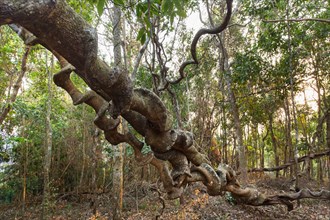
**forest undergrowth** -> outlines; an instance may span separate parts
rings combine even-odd
[[[294,203],[294,210],[288,212],[285,206],[280,205],[272,206],[263,206],[257,207],[241,204],[237,204],[230,194],[215,197],[209,196],[206,192],[206,188],[200,183],[195,183],[187,186],[184,196],[184,204],[180,204],[180,200],[162,200],[157,189],[157,183],[152,184],[145,182],[134,182],[126,183],[124,199],[123,219],[139,220],[140,219],[204,219],[208,220],[237,219],[307,219],[328,220],[330,215],[330,201],[306,199]],[[49,203],[50,211],[48,219],[58,220],[77,219],[99,220],[112,219],[111,206],[113,199],[110,192],[107,192],[94,195],[86,193],[80,194],[71,194],[54,196],[53,201]],[[39,219],[42,209],[41,202],[41,198],[34,197],[27,205],[23,214],[22,207],[18,204],[0,205],[0,219],[13,219],[17,220],[30,219]],[[263,193],[270,194],[289,192],[293,190],[293,180],[286,178],[279,178],[275,179],[267,176],[250,176],[249,186],[256,187]],[[323,188],[328,190],[330,186],[329,181],[325,181],[321,184],[313,180],[300,179],[302,188],[308,188],[314,190]]]

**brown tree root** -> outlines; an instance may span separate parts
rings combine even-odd
[[[288,211],[292,211],[293,207],[292,201],[296,200],[309,198],[312,199],[322,199],[330,201],[330,191],[326,190],[322,190],[318,192],[314,192],[308,189],[303,189],[298,192],[294,193],[286,193],[271,195],[266,195],[254,188],[242,188],[238,182],[236,178],[237,177],[234,171],[228,165],[224,164],[220,164],[217,170],[217,177],[211,174],[213,172],[211,167],[203,164],[201,167],[196,167],[191,170],[193,176],[187,181],[190,182],[202,181],[207,187],[209,194],[215,196],[224,194],[224,192],[230,192],[237,202],[249,205],[256,206],[260,206],[281,204],[287,206]],[[209,183],[215,183],[219,184],[218,186]],[[218,181],[219,178],[222,181]]]

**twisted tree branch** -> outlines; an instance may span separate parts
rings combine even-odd
[[[225,30],[229,23],[231,17],[232,11],[232,0],[226,0],[227,8],[226,16],[220,25],[216,27],[209,29],[203,28],[198,31],[195,36],[192,42],[190,50],[192,56],[192,60],[189,60],[182,63],[179,69],[180,77],[177,79],[173,81],[168,80],[170,84],[175,84],[179,83],[182,79],[186,77],[186,73],[184,71],[187,66],[193,64],[197,64],[198,66],[198,61],[196,51],[196,47],[200,37],[206,34],[218,34]]]
[[[221,163],[216,171],[211,167],[208,159],[195,148],[192,133],[171,128],[171,119],[168,115],[164,104],[154,93],[145,89],[133,89],[126,70],[112,69],[97,56],[97,37],[93,28],[91,27],[66,4],[65,0],[46,0],[42,1],[32,0],[1,0],[0,5],[0,25],[13,23],[18,24],[35,35],[37,39],[33,40],[48,48],[58,59],[62,68],[54,77],[55,84],[67,91],[75,105],[84,103],[92,107],[96,113],[94,122],[104,133],[105,137],[111,144],[128,143],[133,147],[136,159],[142,164],[149,162],[157,168],[165,190],[170,199],[178,198],[183,192],[184,187],[190,182],[203,181],[210,195],[222,195],[224,191],[229,191],[239,200],[250,205],[261,205],[284,204],[291,208],[290,201],[302,198],[316,198],[329,199],[330,192],[326,191],[317,193],[305,190],[295,194],[285,194],[270,196],[265,195],[254,189],[241,187],[232,168]],[[203,29],[197,33],[193,41],[191,50],[193,61],[186,61],[197,64],[196,49],[197,42],[202,35],[218,33],[224,30],[228,25],[231,14],[232,0],[227,0],[227,14],[223,23],[216,29]],[[145,155],[141,153],[143,143],[134,136],[132,132],[121,133],[116,130],[119,122],[117,118],[120,114],[145,138],[145,142],[151,147],[154,155]],[[70,75],[73,70],[88,84],[92,90],[84,94],[78,90],[70,79]],[[165,161],[169,161],[173,168],[171,174]],[[183,70],[189,64],[182,64],[180,75],[184,76]],[[194,168],[189,168],[189,162],[194,163]]]

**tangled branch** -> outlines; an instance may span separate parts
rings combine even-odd
[[[191,51],[192,60],[189,60],[182,63],[179,69],[180,77],[177,79],[172,81],[168,80],[170,84],[176,84],[186,77],[186,73],[184,71],[186,67],[192,64],[197,64],[198,66],[198,61],[196,51],[196,47],[200,37],[206,34],[218,34],[220,33],[227,28],[228,25],[231,17],[232,11],[232,0],[226,0],[227,8],[226,16],[220,25],[216,27],[210,29],[204,28],[200,29],[196,34],[191,44],[190,53]]]

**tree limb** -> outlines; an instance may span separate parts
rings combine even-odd
[[[7,116],[11,109],[12,105],[12,104],[16,99],[17,95],[22,83],[22,80],[25,74],[26,70],[26,65],[28,56],[31,50],[31,47],[26,45],[25,52],[22,58],[21,69],[19,73],[18,77],[14,85],[13,86],[13,90],[10,96],[1,111],[0,118],[0,125],[1,125]]]
[[[270,172],[282,170],[287,168],[293,165],[296,162],[293,160],[289,161],[289,162],[279,166],[270,168],[253,168],[248,170],[248,172]],[[303,162],[307,159],[316,159],[325,156],[330,156],[330,149],[323,152],[312,154],[306,155],[299,158],[298,157],[298,162]]]
[[[192,60],[189,60],[182,63],[179,69],[180,76],[179,78],[175,80],[169,81],[169,83],[174,84],[175,84],[179,83],[182,79],[186,77],[186,75],[184,71],[187,66],[193,64],[198,64],[198,61],[196,53],[196,47],[200,37],[206,34],[216,34],[220,33],[224,30],[225,30],[229,23],[231,17],[232,11],[232,0],[226,0],[227,8],[227,12],[225,17],[223,21],[219,26],[209,29],[203,28],[198,31],[195,36],[191,44],[191,49]]]
[[[330,20],[328,19],[312,18],[302,18],[298,19],[286,19],[270,20],[263,20],[265,19],[261,20],[266,23],[270,23],[285,22],[295,22],[312,21],[321,22],[330,23]]]

